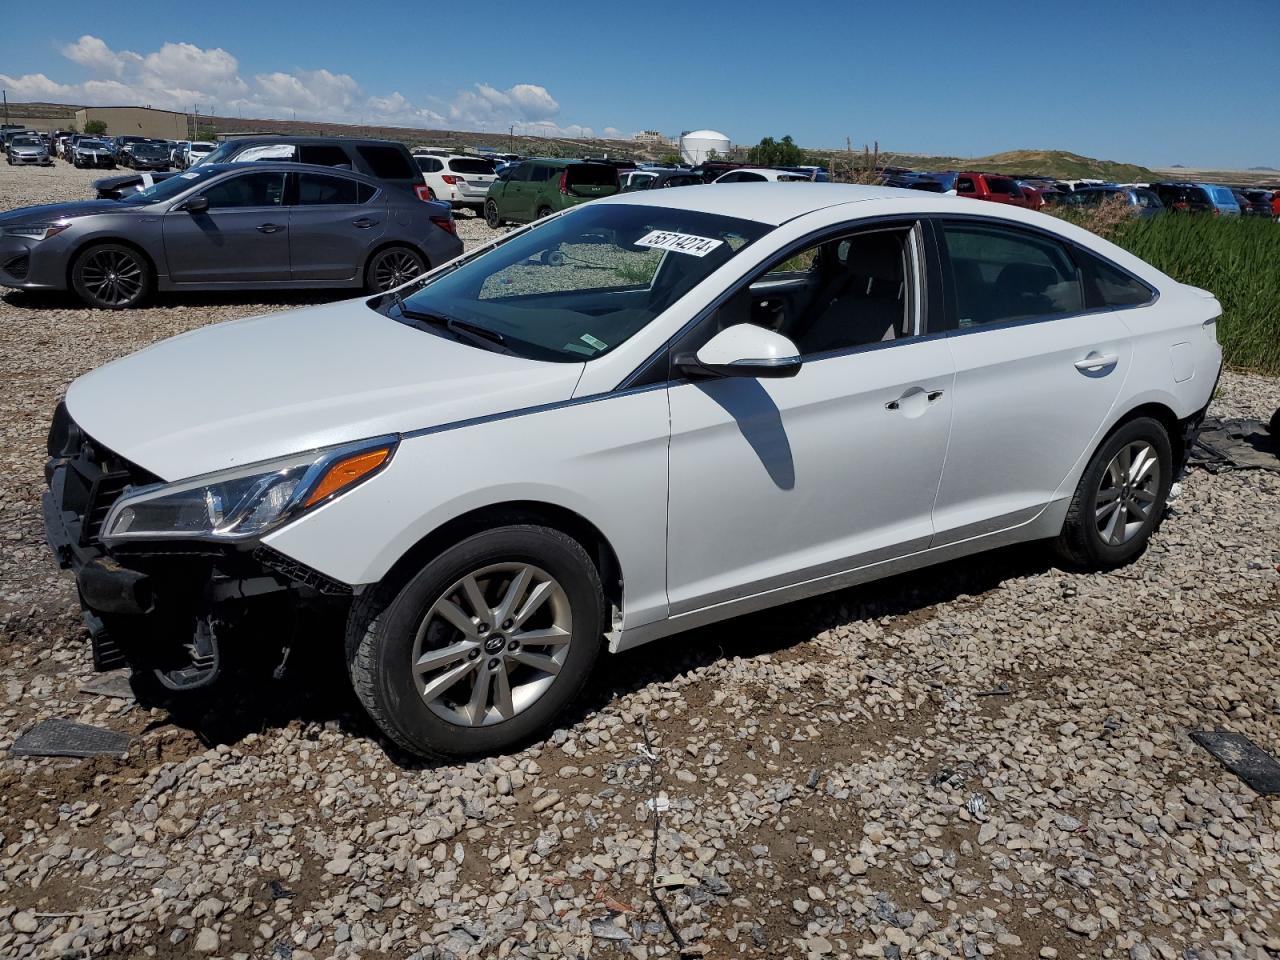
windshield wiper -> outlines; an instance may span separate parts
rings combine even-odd
[[[511,350],[505,347],[505,338],[501,333],[467,321],[442,315],[418,311],[409,308],[398,292],[393,290],[391,295],[402,317],[444,328],[454,334],[475,344],[491,349],[496,346],[501,353],[513,354]]]

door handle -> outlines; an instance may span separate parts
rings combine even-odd
[[[944,390],[937,390],[927,393],[927,400],[931,403],[935,402],[940,399],[944,394]]]
[[[1074,363],[1075,368],[1081,371],[1088,372],[1093,372],[1101,370],[1105,368],[1115,366],[1119,359],[1117,355],[1104,355],[1092,354]]]
[[[943,389],[927,391],[916,387],[909,390],[898,398],[885,403],[885,409],[891,412],[902,411],[909,417],[917,416],[923,413],[926,403],[931,404],[941,399],[944,394]]]
[[[376,225],[377,221],[371,219],[366,217],[363,217],[352,221],[354,227],[365,229]]]
[[[267,223],[257,226],[257,230],[265,234],[269,234],[277,232],[284,229],[284,226],[271,223]]]

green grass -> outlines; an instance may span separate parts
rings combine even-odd
[[[1217,331],[1228,365],[1280,376],[1280,225],[1267,218],[1165,215],[1123,223],[1109,236],[1113,241],[1179,281],[1209,290],[1216,295],[1224,310]]]

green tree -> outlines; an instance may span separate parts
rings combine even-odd
[[[672,151],[663,155],[660,159],[660,163],[665,166],[676,166],[680,164],[681,160],[680,156]]]
[[[98,119],[87,120],[84,126],[84,133],[90,135],[101,135],[107,132],[108,127],[105,121]]]
[[[213,127],[206,127],[197,128],[196,136],[196,140],[210,142],[215,139],[216,133]]]
[[[748,161],[762,166],[795,166],[804,164],[807,158],[805,152],[795,143],[790,135],[785,135],[779,142],[771,137],[765,137],[755,146],[748,149]]]

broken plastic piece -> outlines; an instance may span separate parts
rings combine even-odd
[[[1261,795],[1280,795],[1280,762],[1243,735],[1226,731],[1193,731],[1189,736],[1222,763],[1224,767]]]
[[[670,803],[669,799],[664,793],[660,793],[657,797],[655,803],[655,798],[650,798],[646,800],[646,808],[651,812],[656,809],[660,813],[668,811],[670,807]]]
[[[134,737],[104,728],[61,719],[52,719],[40,722],[20,736],[9,750],[12,756],[87,757],[102,756],[124,758]]]

